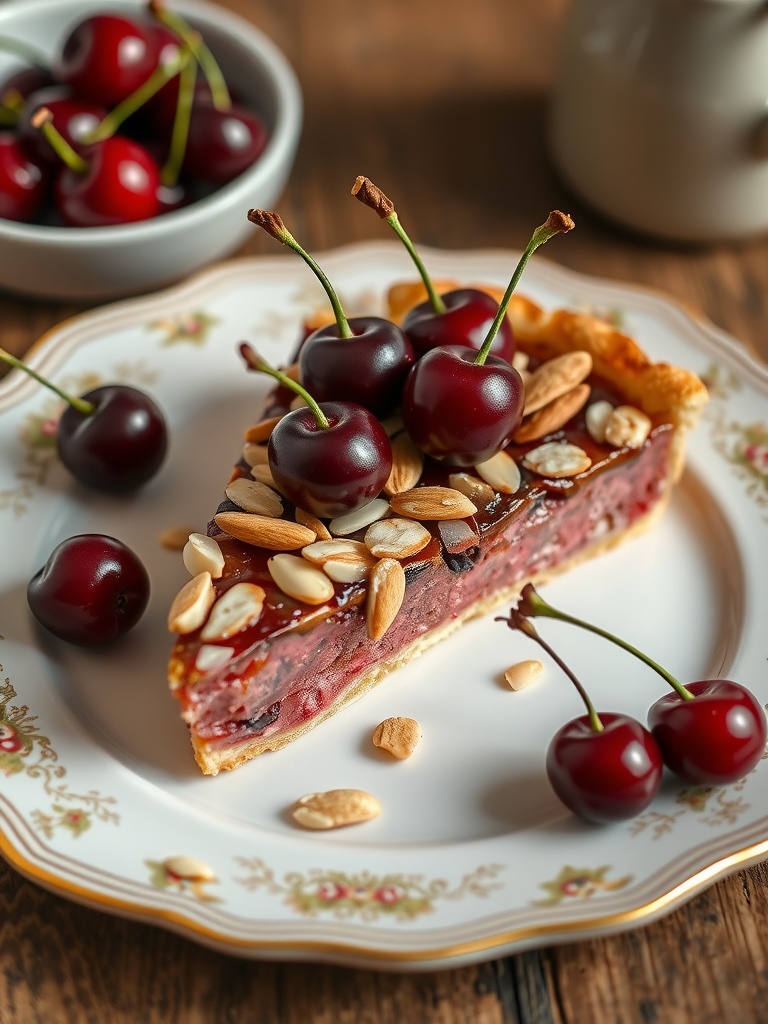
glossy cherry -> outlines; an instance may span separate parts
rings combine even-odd
[[[346,317],[336,293],[323,271],[287,230],[278,215],[262,210],[250,210],[248,218],[301,256],[316,275],[327,294],[335,315],[335,323],[316,330],[304,342],[299,355],[299,369],[301,382],[317,401],[347,401],[360,404],[380,418],[387,416],[400,404],[403,381],[414,360],[413,348],[396,325],[380,317]]]
[[[65,41],[59,58],[54,69],[57,80],[72,87],[79,97],[110,106],[119,103],[137,89],[149,76],[158,64],[158,45],[148,27],[133,19],[118,14],[102,13],[84,19],[75,26]]]
[[[276,484],[291,502],[321,518],[332,518],[365,505],[379,494],[391,471],[392,453],[389,439],[379,421],[365,407],[347,402],[327,402],[319,404],[299,385],[264,363],[247,344],[242,344],[241,352],[249,368],[269,374],[304,398],[309,405],[286,414],[272,431],[268,446],[268,463]]]
[[[156,474],[164,459],[168,444],[167,426],[162,412],[153,400],[143,392],[126,385],[105,385],[78,397],[67,394],[9,353],[0,348],[0,360],[25,372],[51,390],[67,403],[58,423],[56,436],[58,453],[62,462],[81,483],[96,490],[112,493],[128,492],[139,488]]]
[[[0,217],[19,222],[28,222],[34,219],[42,209],[49,191],[45,170],[26,153],[16,136],[10,132],[0,132]]]
[[[107,109],[102,105],[76,98],[68,88],[56,86],[34,92],[28,99],[22,110],[16,130],[23,146],[33,159],[44,165],[59,167],[61,158],[40,129],[32,125],[32,119],[42,107],[48,109],[58,132],[78,152],[82,151],[84,140],[96,129],[107,114]]]
[[[256,114],[241,107],[232,106],[226,110],[220,110],[207,102],[196,102],[193,108],[184,163],[184,173],[222,185],[242,173],[260,157],[269,139],[265,122]]]
[[[55,84],[55,79],[47,68],[33,66],[19,70],[12,74],[0,84],[0,102],[3,102],[8,94],[17,94],[24,100],[34,93]]]
[[[148,603],[150,588],[149,577],[143,565],[134,552],[118,540],[104,535],[88,534],[71,537],[57,546],[44,565],[29,582],[27,590],[28,604],[33,614],[42,625],[60,639],[82,646],[100,646],[114,641],[131,629],[140,619]]]

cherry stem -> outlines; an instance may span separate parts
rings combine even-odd
[[[67,141],[55,127],[53,123],[53,116],[48,108],[42,106],[35,113],[31,119],[32,126],[42,131],[44,136],[61,160],[74,172],[80,174],[86,174],[89,169],[89,164]]]
[[[48,71],[49,67],[46,55],[32,46],[19,40],[4,35],[0,35],[0,51],[10,53],[18,57],[27,63],[44,71]]]
[[[541,646],[573,683],[585,705],[592,730],[596,733],[603,731],[604,727],[584,687],[569,667],[539,634],[533,625],[517,608],[512,608],[508,617],[497,617],[493,620],[506,622],[510,629],[522,632]]]
[[[271,366],[259,356],[250,344],[244,342],[240,344],[239,350],[249,369],[266,374],[271,376],[303,399],[314,415],[320,429],[330,429],[330,423],[315,399],[308,393],[304,387],[281,371]]]
[[[422,261],[409,237],[401,225],[393,203],[371,180],[363,176],[358,176],[351,190],[352,195],[375,212],[391,226],[408,251],[424,284],[434,314],[442,314],[446,312],[446,305],[435,289],[432,281]]]
[[[149,9],[153,15],[183,41],[192,53],[201,68],[210,88],[212,101],[217,110],[224,112],[230,110],[232,103],[227,85],[218,63],[200,34],[194,31],[187,21],[175,12],[168,10],[160,0],[150,0]]]
[[[84,399],[75,397],[63,391],[12,354],[0,347],[0,360],[15,368],[24,372],[51,391],[86,417],[92,415],[96,409],[96,405]]]
[[[277,240],[292,249],[303,258],[320,282],[327,295],[333,310],[340,337],[344,339],[354,339],[354,334],[343,311],[339,298],[323,271],[310,255],[303,249],[287,229],[279,215],[273,212],[256,209],[250,209],[247,215],[248,220],[260,227]]]
[[[197,71],[197,66],[189,57],[191,51],[187,49],[187,60],[182,66],[180,74],[176,108],[171,136],[171,141],[166,161],[160,172],[161,184],[168,188],[174,187],[178,182],[185,157],[194,100],[194,90]]]
[[[479,351],[474,361],[476,365],[483,365],[491,349],[493,342],[505,316],[510,299],[528,261],[535,250],[541,245],[550,239],[553,235],[570,231],[575,225],[570,216],[559,211],[554,211],[549,214],[548,220],[534,231],[520,259],[502,299],[497,314]]]
[[[165,64],[158,66],[142,85],[137,88],[134,92],[110,111],[102,120],[98,126],[83,139],[84,144],[91,144],[102,141],[113,136],[122,123],[144,105],[191,61],[191,51],[187,48]]]
[[[695,695],[666,670],[644,653],[629,643],[601,628],[556,609],[547,603],[536,591],[530,582],[523,589],[517,606],[523,615],[534,617],[538,616],[551,618],[578,626],[608,640],[638,658],[655,671],[670,685],[683,700],[694,699]]]
[[[18,121],[25,102],[24,98],[20,92],[14,88],[10,88],[4,92],[0,98],[0,123],[5,124],[15,125]]]

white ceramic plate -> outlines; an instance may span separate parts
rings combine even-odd
[[[159,546],[159,532],[174,525],[203,529],[268,383],[243,370],[235,342],[250,338],[272,362],[290,357],[303,315],[317,304],[320,292],[300,260],[280,257],[226,264],[164,294],[110,306],[60,326],[33,349],[33,365],[76,391],[98,380],[127,380],[151,391],[167,411],[174,438],[167,466],[139,496],[118,499],[96,496],[75,485],[56,460],[51,440],[58,405],[30,380],[14,374],[0,386],[0,798],[0,850],[19,871],[55,891],[109,911],[163,925],[218,949],[255,957],[310,959],[397,969],[453,966],[540,944],[602,934],[658,917],[718,877],[768,854],[768,793],[763,762],[744,782],[720,790],[692,789],[669,778],[651,808],[633,822],[589,827],[560,808],[544,777],[548,739],[565,719],[582,713],[576,693],[552,665],[538,685],[514,694],[500,682],[504,668],[539,650],[490,618],[476,622],[382,684],[375,692],[291,746],[217,778],[200,777],[164,676],[170,640],[163,627],[168,602],[186,577],[178,555]],[[713,400],[691,442],[688,469],[663,522],[653,531],[547,587],[548,599],[631,639],[685,681],[722,674],[743,682],[768,701],[766,614],[768,607],[768,372],[723,333],[648,292],[575,275],[536,258],[525,275],[524,290],[547,306],[584,307],[619,320],[652,356],[687,366],[706,378]],[[26,606],[25,584],[61,539],[80,532],[109,532],[132,546],[149,567],[153,583],[152,604],[139,626],[113,649],[89,653],[54,641],[36,629]],[[542,630],[587,682],[598,706],[642,717],[664,687],[658,677],[612,646],[557,622]],[[350,311],[379,308],[387,284],[412,275],[406,254],[394,243],[351,247],[321,258]],[[303,792],[353,786],[376,793],[385,808],[379,819],[347,830],[318,834],[297,830],[285,811]],[[514,253],[425,253],[435,276],[505,284],[516,260]],[[425,737],[410,760],[396,763],[371,747],[371,729],[388,715],[411,715],[422,724]],[[206,865],[202,882],[165,863],[178,854]]]

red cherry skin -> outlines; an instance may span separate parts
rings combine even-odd
[[[32,66],[20,70],[10,75],[0,86],[0,99],[9,92],[17,92],[26,100],[32,93],[55,84],[55,79],[49,70],[40,67]]]
[[[621,714],[600,712],[599,717],[603,725],[602,732],[593,732],[588,715],[570,721],[557,732],[551,741],[547,752],[546,767],[548,778],[558,798],[573,812],[589,821],[606,822],[631,818],[643,811],[652,801],[660,786],[663,770],[662,756],[652,735],[635,719]]]
[[[272,432],[268,446],[268,464],[278,487],[291,502],[321,518],[332,518],[365,505],[379,494],[391,471],[392,455],[390,441],[379,421],[366,409],[356,404],[344,402],[327,402],[319,404],[330,425],[325,429],[319,427],[310,408],[297,409],[282,418]]]
[[[48,193],[48,183],[44,169],[26,154],[15,135],[9,132],[1,132],[0,137],[0,217],[19,222],[27,222],[33,220],[41,210]]]
[[[234,105],[227,111],[219,111],[213,105],[199,101],[193,108],[183,168],[186,174],[220,184],[228,182],[243,172],[257,160],[265,148],[268,137],[266,126],[260,117],[244,108]]]
[[[96,407],[92,414],[85,415],[71,406],[66,407],[59,420],[56,437],[59,457],[76,479],[90,488],[107,493],[125,493],[139,488],[155,475],[164,460],[168,441],[166,422],[160,409],[150,397],[137,389],[122,385],[106,385],[86,393],[81,397]]]
[[[518,372],[505,360],[490,355],[482,366],[474,364],[477,352],[464,346],[446,345],[429,351],[416,362],[406,377],[402,399],[402,417],[407,430],[415,444],[432,458],[452,465],[471,466],[483,462],[504,448],[510,441],[521,420],[524,406],[524,385]]]
[[[660,748],[666,765],[685,780],[698,785],[723,785],[734,782],[747,775],[757,764],[765,752],[768,731],[765,712],[757,699],[748,689],[735,682],[720,679],[699,681],[685,685],[695,696],[692,700],[682,700],[676,692],[666,694],[651,706],[648,717],[649,726]]]
[[[62,83],[70,86],[81,98],[113,106],[130,96],[151,74],[158,64],[158,46],[152,33],[143,25],[129,18],[118,15],[103,13],[85,19],[76,25],[65,41],[55,69],[56,78]]]
[[[417,359],[433,348],[443,345],[463,345],[479,351],[498,312],[499,303],[486,293],[476,289],[466,288],[448,292],[441,297],[447,309],[445,313],[435,313],[428,301],[423,302],[411,309],[405,316],[402,327],[413,346]],[[509,319],[505,317],[492,344],[491,353],[509,362],[515,354],[515,344]]]
[[[32,117],[42,107],[49,109],[56,129],[76,151],[83,152],[82,140],[98,126],[107,113],[106,107],[76,98],[69,89],[58,86],[32,93],[23,109],[16,129],[23,147],[33,159],[44,165],[59,167],[61,161],[42,132],[31,124]]]
[[[115,136],[83,149],[82,155],[90,165],[85,173],[79,173],[67,167],[61,169],[55,181],[54,194],[57,208],[68,225],[76,227],[94,227],[141,221],[156,216],[159,211],[158,190],[160,186],[159,172],[149,153],[135,141],[119,136]]]
[[[396,325],[380,317],[351,317],[348,322],[355,336],[352,340],[341,338],[336,323],[322,327],[312,333],[303,344],[299,356],[300,379],[303,385],[317,401],[349,401],[362,405],[379,417],[386,417],[400,404],[403,381],[415,358],[411,344]]]
[[[91,534],[71,537],[57,546],[44,565],[29,582],[27,590],[28,604],[33,614],[42,625],[60,639],[82,646],[99,646],[114,641],[133,627],[141,617],[148,603],[150,588],[149,575],[135,553],[121,542],[109,536]]]

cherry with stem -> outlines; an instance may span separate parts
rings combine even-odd
[[[685,780],[696,785],[723,785],[737,781],[751,772],[765,752],[768,729],[765,712],[754,694],[741,684],[725,679],[702,680],[684,685],[662,666],[636,647],[606,630],[552,607],[536,591],[531,583],[522,589],[518,609],[524,616],[553,618],[580,627],[609,641],[636,657],[662,677],[674,691],[657,700],[649,710],[648,722],[668,767]]]
[[[497,617],[495,621],[505,622],[510,629],[520,631],[540,645],[571,680],[585,705],[586,714],[568,722],[555,734],[548,747],[546,762],[547,776],[558,798],[572,811],[588,821],[606,822],[631,818],[642,812],[652,801],[659,789],[663,771],[662,755],[654,738],[637,720],[622,714],[596,711],[583,685],[562,659],[538,633],[532,623],[518,610],[513,608],[507,617]]]
[[[149,9],[153,16],[183,42],[192,53],[204,74],[209,86],[213,107],[222,112],[230,110],[232,103],[227,85],[218,63],[200,34],[192,29],[183,17],[176,12],[169,10],[161,0],[150,0]]]

